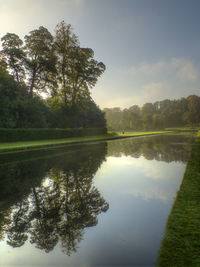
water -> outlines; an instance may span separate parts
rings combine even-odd
[[[85,267],[102,266],[155,266],[156,259],[164,232],[167,219],[183,176],[185,168],[194,140],[192,136],[157,136],[142,138],[134,138],[89,144],[68,146],[62,148],[2,155],[0,157],[0,266],[35,266],[81,266]]]

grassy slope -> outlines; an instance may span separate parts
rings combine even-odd
[[[173,131],[142,131],[136,132],[138,131],[132,132],[128,132],[128,131],[123,133],[121,132],[117,132],[117,136],[126,137],[137,136],[148,135],[161,134],[166,133],[170,133]]]
[[[163,239],[161,248],[159,252],[159,258],[158,256],[157,266],[165,267],[185,267],[196,267],[200,266],[200,142],[199,138],[198,139],[192,151],[183,179],[180,189],[178,193],[171,212],[169,216],[166,228],[166,233]],[[197,133],[200,138],[200,132]]]
[[[89,142],[105,140],[109,140],[114,139],[141,136],[158,134],[169,133],[169,131],[156,131],[152,132],[128,132],[124,134],[120,133],[109,133],[105,135],[94,136],[78,137],[62,139],[49,140],[33,141],[14,142],[6,143],[0,143],[0,153],[5,151],[14,150],[34,149],[35,148],[54,146],[63,145],[74,143]]]
[[[186,126],[184,127],[177,127],[165,128],[165,130],[180,131],[198,131],[199,129],[199,127],[195,126]]]

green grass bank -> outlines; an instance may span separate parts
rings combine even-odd
[[[200,266],[200,137],[200,132],[199,130],[197,139],[186,168],[182,183],[179,190],[167,222],[165,235],[163,239],[158,258],[156,266],[161,267],[196,267]]]
[[[124,138],[135,137],[150,135],[165,134],[171,132],[169,131],[154,131],[150,132],[129,132],[122,134],[124,133],[109,133],[101,135],[97,135],[80,137],[71,137],[59,139],[44,140],[32,141],[10,142],[4,143],[5,142],[0,143],[0,153],[10,152],[13,151],[17,151],[35,149],[43,149],[51,147],[60,146],[76,143],[90,142],[107,140],[111,140]]]

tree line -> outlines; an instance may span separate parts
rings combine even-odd
[[[94,53],[92,49],[81,47],[78,38],[73,32],[72,26],[63,21],[56,26],[54,36],[43,26],[31,31],[24,38],[24,42],[16,33],[8,33],[1,38],[0,65],[0,128],[25,128],[52,127],[56,128],[79,127],[105,127],[105,121],[103,113],[91,98],[90,91],[95,85],[98,79],[105,70],[105,65],[94,58]],[[40,97],[45,94],[46,98]]]
[[[121,109],[119,107],[111,108],[105,108],[104,110],[107,122],[108,130],[129,130],[127,131],[135,130],[142,130],[163,129],[167,127],[173,127],[189,125],[200,125],[200,97],[195,95],[191,95],[186,98],[182,98],[177,100],[168,100],[158,101],[154,103],[145,103],[141,108],[135,104],[129,108]]]

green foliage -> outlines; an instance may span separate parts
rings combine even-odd
[[[49,77],[51,73],[56,73],[55,65],[56,59],[53,53],[53,37],[49,31],[45,28],[41,26],[39,29],[31,31],[30,34],[25,36],[25,49],[27,57],[26,56],[25,64],[26,70],[28,74],[29,79],[28,80],[28,85],[31,96],[33,94],[33,90],[44,90],[50,81]]]
[[[101,127],[105,128],[106,124],[103,113],[90,97],[90,89],[94,87],[98,79],[105,70],[105,64],[94,59],[94,53],[92,49],[80,47],[78,37],[73,33],[71,25],[61,21],[56,27],[54,37],[46,28],[41,26],[24,37],[25,41],[25,46],[17,34],[12,33],[8,33],[1,38],[2,44],[2,49],[0,53],[0,127],[11,128],[45,128],[49,127],[60,128],[80,127],[95,128]],[[40,93],[47,93],[48,96],[46,100],[41,98]]]
[[[26,127],[24,128],[33,127],[48,127],[47,120],[47,116],[49,113],[49,109],[40,98],[36,96],[30,97],[26,89],[26,86],[20,83],[17,83],[12,76],[10,76],[7,72],[0,69],[0,124],[0,128],[19,128]]]
[[[192,95],[187,98],[182,98],[178,100],[165,100],[153,103],[148,103],[144,104],[141,108],[137,106],[133,106],[128,109],[121,110],[120,108],[105,108],[104,110],[107,122],[108,129],[117,131],[118,130],[124,130],[128,131],[139,130],[149,130],[158,129],[160,130],[169,127],[177,127],[187,125],[196,125],[200,124],[200,97]]]
[[[4,55],[8,65],[17,82],[19,82],[23,80],[25,76],[25,72],[24,69],[23,64],[25,57],[25,52],[24,52],[22,47],[23,43],[19,36],[13,33],[8,33],[3,37],[1,38],[2,44],[3,49],[2,52]]]

